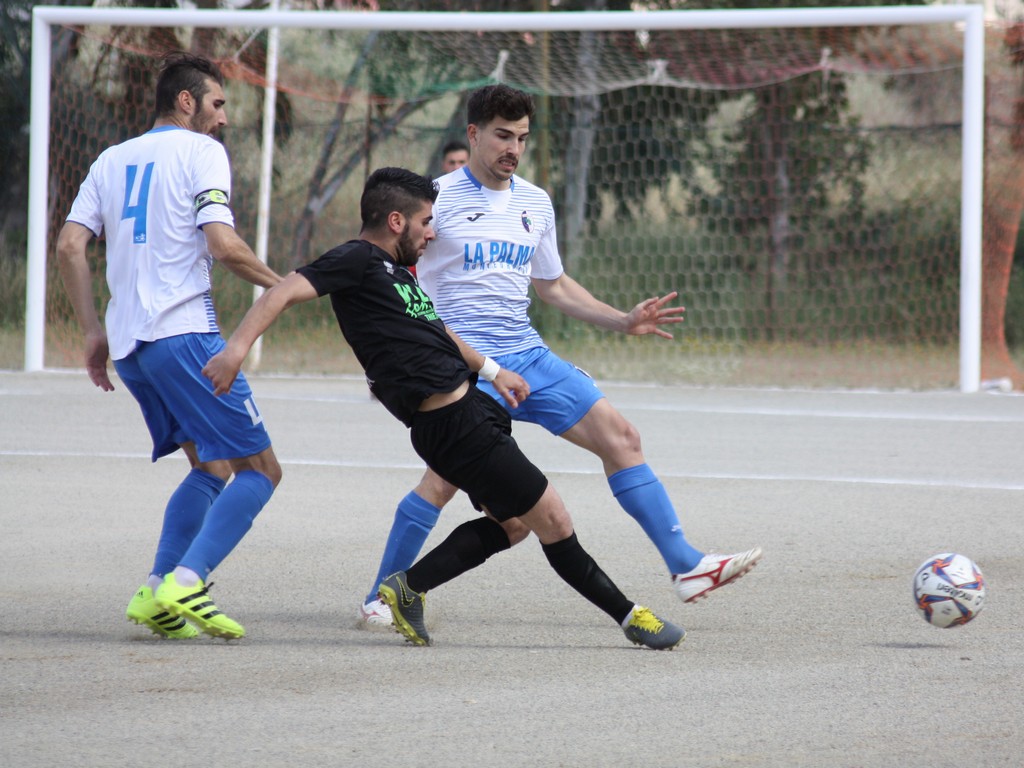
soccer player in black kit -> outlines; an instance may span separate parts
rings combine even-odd
[[[675,648],[686,632],[626,598],[577,540],[570,515],[543,473],[526,458],[512,437],[509,413],[474,385],[476,375],[490,379],[507,400],[528,397],[527,384],[514,373],[500,369],[448,331],[410,271],[434,235],[431,224],[436,188],[431,179],[400,168],[381,168],[368,177],[360,202],[362,226],[358,239],[336,246],[265,293],[250,309],[222,352],[211,359],[203,370],[219,394],[228,392],[252,344],[287,307],[329,294],[342,333],[365,370],[372,392],[388,411],[410,428],[411,443],[419,456],[441,477],[465,491],[485,516],[464,523],[405,572],[394,573],[382,582],[380,597],[391,607],[395,628],[415,645],[430,645],[423,614],[423,595],[511,546],[502,523],[517,517],[538,536],[550,565],[562,579],[620,624],[630,642],[658,650]]]

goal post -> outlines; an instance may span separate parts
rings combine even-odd
[[[58,25],[120,25],[140,27],[345,30],[432,32],[479,32],[515,30],[522,33],[575,32],[768,29],[938,25],[954,25],[963,30],[959,237],[959,388],[970,393],[980,388],[983,142],[984,124],[984,22],[982,5],[949,6],[902,6],[863,8],[801,8],[756,10],[536,13],[509,13],[280,11],[164,10],[38,6],[33,9],[32,34],[31,116],[28,223],[28,267],[26,297],[25,371],[43,370],[45,362],[47,256],[51,249],[48,220],[49,136],[51,121],[51,66],[52,28]]]

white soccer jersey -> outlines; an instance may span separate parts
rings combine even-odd
[[[438,179],[440,190],[433,209],[436,240],[430,243],[417,265],[417,277],[446,324],[483,355],[508,354],[546,345],[530,323],[528,291],[532,277],[554,280],[564,271],[557,246],[554,211],[549,196],[542,189],[514,175],[510,189],[506,194],[485,189],[465,166]]]
[[[211,258],[201,226],[213,222],[235,225],[228,203],[230,195],[230,166],[224,146],[209,136],[167,125],[105,150],[92,166],[72,206],[68,219],[90,228],[96,235],[106,234],[106,278],[112,297],[106,310],[106,328],[111,356],[114,361],[128,356],[139,343],[191,332],[215,332],[219,331],[210,293]]]

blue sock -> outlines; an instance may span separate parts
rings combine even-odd
[[[235,547],[249,530],[254,519],[273,494],[273,484],[264,474],[253,470],[239,472],[211,506],[200,530],[178,564],[194,571],[205,581],[210,573]]]
[[[165,509],[163,525],[151,573],[162,576],[172,571],[178,563],[201,527],[206,514],[225,486],[225,481],[209,473],[193,468],[172,495]]]
[[[637,521],[657,548],[672,574],[684,573],[694,569],[703,555],[686,541],[679,519],[663,485],[646,463],[614,473],[607,479],[615,497],[626,512]]]
[[[377,591],[380,584],[385,578],[398,571],[408,570],[414,562],[429,534],[437,522],[441,509],[428,502],[411,490],[399,503],[373,588],[364,602],[368,602],[377,599]]]

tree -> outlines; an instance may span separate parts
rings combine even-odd
[[[781,321],[777,311],[786,297],[792,252],[799,233],[837,197],[844,200],[845,209],[834,214],[856,219],[860,215],[862,175],[868,159],[869,143],[851,130],[844,76],[836,73],[810,78],[798,73],[816,70],[823,54],[840,54],[856,44],[856,35],[836,35],[823,29],[651,33],[642,53],[650,60],[663,63],[665,73],[680,82],[703,82],[708,90],[675,100],[666,92],[658,114],[645,114],[649,100],[637,95],[660,88],[653,84],[603,95],[603,111],[634,113],[631,121],[620,121],[617,136],[607,136],[605,141],[615,147],[628,138],[631,155],[613,154],[611,161],[591,170],[598,185],[610,189],[618,203],[620,216],[628,216],[653,186],[664,191],[670,179],[679,179],[692,195],[692,213],[715,213],[728,218],[739,232],[767,231],[766,263],[750,266],[764,275],[767,338],[771,339]],[[709,120],[738,100],[744,100],[744,114],[736,130],[726,138],[731,145],[730,159],[722,162],[718,139],[706,131]],[[744,9],[765,7],[763,2],[743,0],[731,2],[687,0],[685,9],[722,8]],[[834,6],[834,2],[776,2],[775,7]],[[712,188],[693,174],[698,166],[713,169]],[[638,46],[634,37],[617,36],[620,47]],[[678,5],[669,0],[644,4],[664,9]],[[865,6],[889,4],[880,0],[852,4]],[[601,201],[591,198],[590,205],[596,209]],[[716,61],[729,62],[717,70]]]
[[[308,262],[318,217],[349,177],[362,166],[367,176],[374,147],[397,132],[404,121],[430,103],[458,88],[454,84],[478,81],[481,75],[464,62],[459,54],[460,48],[473,42],[472,35],[434,35],[427,33],[412,37],[390,32],[373,32],[366,36],[355,53],[338,98],[334,116],[328,128],[307,187],[307,195],[293,239],[291,267]],[[364,89],[366,114],[361,140],[347,142],[343,140],[359,85]],[[380,10],[401,11],[436,9],[436,3],[398,1],[380,4]],[[495,7],[506,3],[485,4],[487,10],[508,10]],[[480,10],[484,3],[469,3],[469,10]]]
[[[37,3],[32,0],[10,0],[0,6],[0,113],[3,117],[0,127],[0,241],[6,238],[8,233],[15,230],[24,230],[27,218],[28,138],[28,127],[30,116],[30,77],[31,9]]]
[[[1024,69],[1024,23],[1015,23],[989,33],[1002,39],[986,46],[987,51],[1002,50],[1003,56],[989,56],[987,70],[986,126],[983,222],[982,338],[982,379],[1010,378],[1016,388],[1024,387],[1024,376],[1010,358],[1005,335],[1005,310],[1019,227],[1024,210]]]
[[[759,227],[767,228],[768,263],[764,266],[766,307],[766,337],[771,341],[782,322],[778,314],[787,291],[791,252],[798,233],[805,232],[819,216],[827,214],[836,190],[842,190],[843,210],[838,215],[856,219],[862,215],[862,175],[867,165],[868,141],[846,128],[850,127],[845,79],[840,76],[789,79],[759,88],[730,140],[738,146],[732,162],[710,164],[722,198],[728,201],[738,232],[748,232]],[[815,30],[806,30],[803,42],[815,54],[827,45],[815,38]],[[755,48],[756,41],[749,40],[741,46],[746,52]],[[697,185],[700,201],[709,199],[708,193]]]

